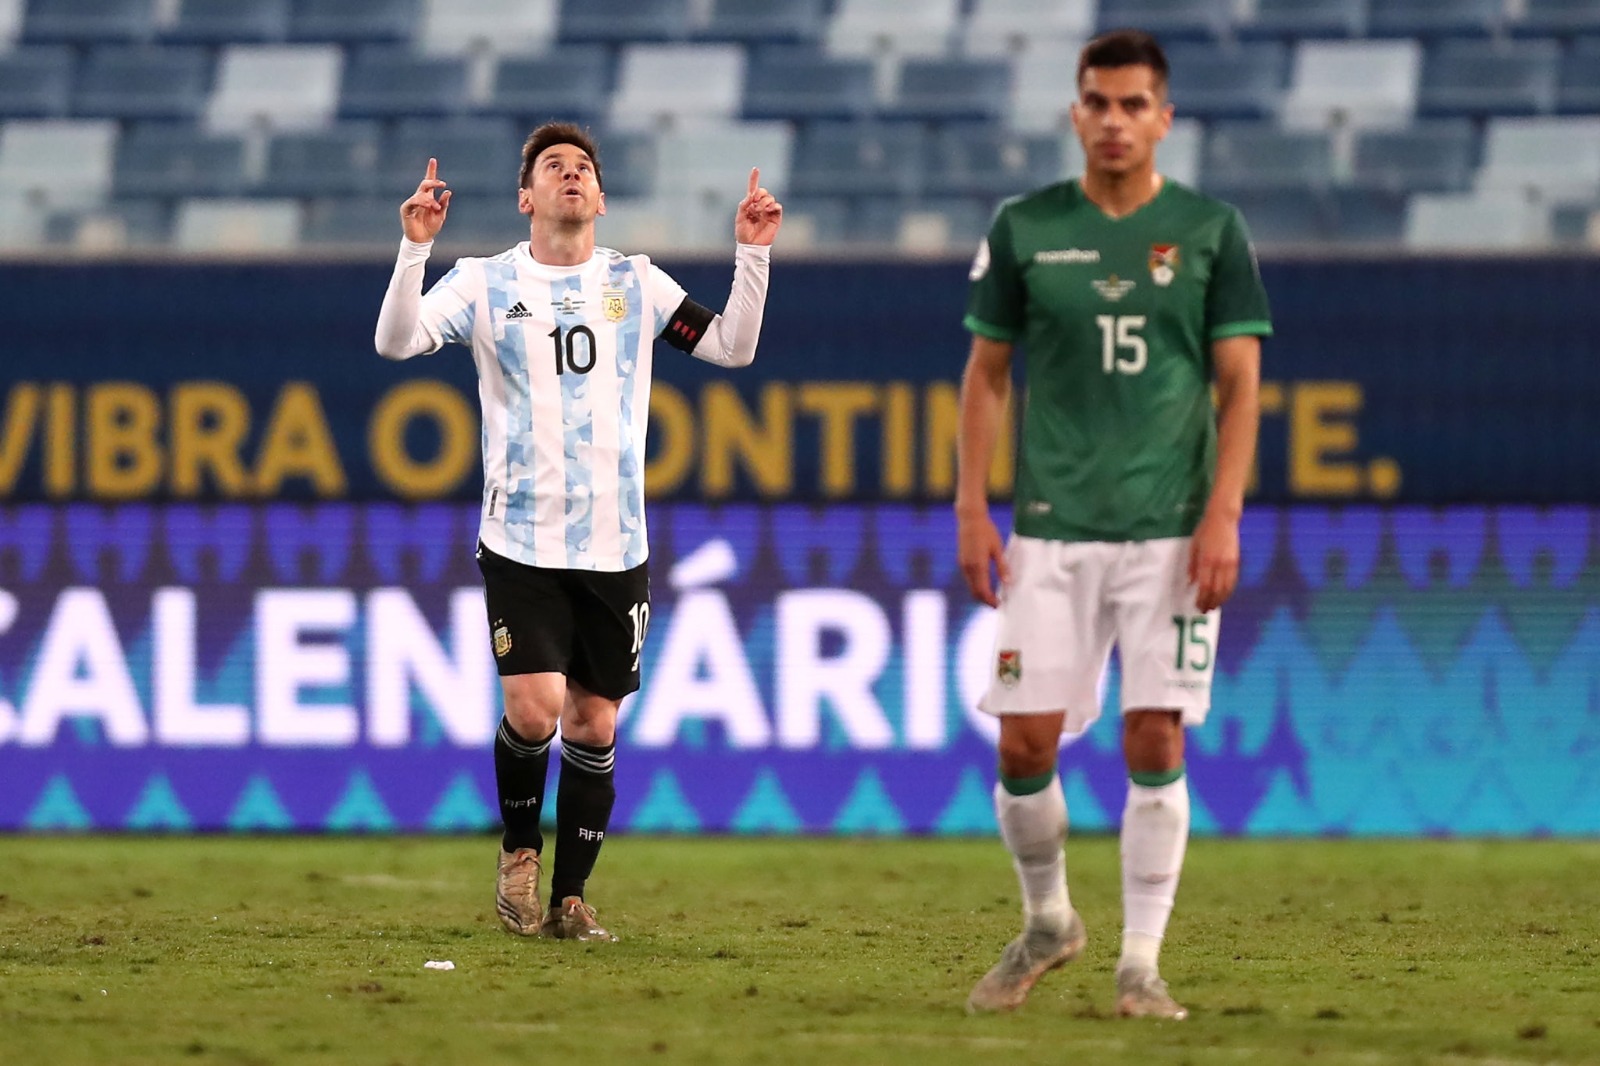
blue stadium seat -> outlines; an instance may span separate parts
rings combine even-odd
[[[1331,191],[1328,206],[1331,228],[1329,237],[1341,244],[1394,245],[1404,237],[1409,196],[1406,192],[1378,188],[1350,187]]]
[[[1568,37],[1586,34],[1600,34],[1600,0],[1524,0],[1525,8],[1521,17],[1513,26],[1513,31],[1520,35]]]
[[[920,189],[926,149],[926,133],[918,123],[881,124],[834,122],[818,122],[805,127],[796,144],[790,178],[790,191],[802,196],[913,195]]]
[[[1575,42],[1562,64],[1557,91],[1557,110],[1564,114],[1600,113],[1600,38],[1582,38]]]
[[[261,191],[278,196],[325,196],[369,194],[376,190],[380,155],[380,126],[371,122],[345,122],[318,131],[280,134],[272,139],[268,147],[266,171]]]
[[[1206,144],[1202,175],[1205,187],[1222,186],[1235,190],[1250,189],[1314,188],[1329,184],[1332,177],[1332,151],[1330,135],[1323,131],[1286,130],[1271,123],[1218,123],[1212,130]]]
[[[1418,100],[1419,112],[1426,115],[1503,115],[1548,113],[1556,106],[1560,46],[1553,40],[1502,41],[1450,40],[1438,44],[1425,56]]]
[[[1476,126],[1471,120],[1462,118],[1423,121],[1401,130],[1368,130],[1358,132],[1353,151],[1353,180],[1358,185],[1374,189],[1435,192],[1464,191],[1470,187],[1477,166],[1479,150]]]
[[[824,0],[714,0],[707,25],[695,34],[699,40],[732,40],[755,44],[789,43],[794,44],[821,42],[827,23],[827,10]]]
[[[60,117],[68,112],[73,81],[73,51],[68,46],[50,46],[24,47],[0,54],[0,117]]]
[[[1501,28],[1505,20],[1505,0],[1374,0],[1368,30],[1373,37],[1401,37],[1408,36],[1424,38],[1458,35],[1488,35]]]
[[[558,52],[534,57],[502,58],[496,68],[489,99],[479,108],[492,113],[510,115],[536,122],[558,117],[586,123],[604,115],[609,108],[612,88],[612,62],[610,50],[602,45],[562,45]]]
[[[309,201],[301,236],[302,243],[315,246],[346,246],[350,247],[398,245],[401,234],[398,200],[385,197],[327,197]],[[446,220],[447,229],[455,220],[455,206],[453,203]]]
[[[459,57],[418,55],[404,48],[385,46],[358,49],[343,69],[339,108],[342,116],[358,118],[370,117],[381,118],[457,114],[469,106],[467,60]]]
[[[832,57],[806,48],[774,47],[758,50],[747,69],[741,114],[748,119],[848,119],[866,116],[876,108],[876,95],[873,64],[870,60]]]
[[[1597,215],[1597,204],[1553,205],[1550,218],[1551,239],[1561,245],[1582,246],[1591,244],[1590,233]]]
[[[1100,31],[1122,28],[1135,27],[1148,31],[1164,42],[1201,39],[1222,39],[1228,35],[1232,18],[1232,4],[1227,0],[1102,0],[1097,24]]]
[[[603,41],[617,44],[681,39],[687,36],[692,26],[688,0],[562,0],[559,23],[559,36],[564,41]],[[693,76],[687,70],[684,76]]]
[[[1171,67],[1170,97],[1179,113],[1207,119],[1265,118],[1274,114],[1285,87],[1288,67],[1288,50],[1282,43],[1262,41],[1226,48],[1203,44],[1176,44],[1168,50]]]
[[[1362,36],[1367,18],[1367,0],[1256,0],[1254,16],[1237,27],[1238,36],[1247,40],[1258,39],[1345,38]]]
[[[162,32],[163,39],[173,42],[217,45],[236,43],[269,43],[284,41],[289,34],[290,16],[290,0],[183,0],[173,24]]]
[[[173,212],[169,201],[152,199],[123,199],[88,208],[54,212],[45,220],[44,237],[47,244],[82,251],[112,251],[155,248],[167,243],[171,235]]]
[[[28,0],[22,33],[23,40],[33,43],[69,43],[83,45],[147,41],[153,36],[155,0]]]
[[[1065,177],[1064,139],[1059,136],[1018,134],[989,123],[944,125],[935,133],[929,145],[925,190],[930,196],[965,196],[986,198],[990,203],[1058,181]]]
[[[209,133],[190,123],[140,123],[124,132],[116,144],[112,188],[115,195],[126,197],[236,196],[246,191],[245,148],[243,137]]]
[[[507,194],[499,197],[481,196],[452,199],[444,228],[438,239],[445,247],[460,247],[464,253],[478,255],[497,254],[518,243],[529,239],[529,220],[518,212],[516,196]],[[399,222],[396,204],[396,226]]]
[[[528,133],[509,119],[485,117],[403,119],[384,146],[380,166],[379,188],[401,199],[413,192],[424,174],[429,157],[439,160],[439,175],[458,196],[496,194],[513,197],[521,162],[521,146]]]
[[[73,105],[75,115],[132,119],[194,119],[200,115],[210,90],[212,60],[206,49],[188,46],[112,46],[91,51],[80,72]]]
[[[836,197],[784,196],[784,238],[796,237],[798,247],[813,247],[847,243],[854,228],[851,219],[850,201]]]
[[[1326,241],[1331,229],[1327,199],[1318,191],[1306,188],[1212,185],[1208,181],[1207,192],[1237,207],[1243,215],[1253,241],[1266,245],[1308,245]]]
[[[605,192],[608,198],[648,197],[655,192],[658,150],[655,136],[647,132],[618,130],[602,130],[596,137]]]
[[[987,233],[993,218],[994,203],[973,198],[908,199],[892,197],[861,197],[852,205],[850,243],[872,248],[891,249],[910,254],[946,254],[954,250],[971,253]]]
[[[1012,65],[1006,60],[978,59],[912,59],[901,64],[898,88],[894,102],[887,110],[895,117],[907,119],[999,121],[1008,109],[1012,82]]]
[[[398,43],[411,41],[419,20],[419,0],[295,0],[291,14],[290,38],[297,41],[327,41],[348,44]]]

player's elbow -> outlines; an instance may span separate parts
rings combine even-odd
[[[392,338],[387,338],[380,334],[375,337],[375,350],[379,356],[392,361],[401,361],[410,357],[413,353],[409,351],[409,346]]]

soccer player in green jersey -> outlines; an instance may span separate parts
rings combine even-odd
[[[1085,927],[1069,900],[1064,861],[1067,810],[1056,766],[1061,737],[1083,732],[1100,714],[1099,684],[1114,642],[1120,655],[1123,746],[1130,782],[1121,831],[1124,931],[1116,978],[1119,1015],[1185,1018],[1158,973],[1158,952],[1173,905],[1190,827],[1183,730],[1206,717],[1221,606],[1237,583],[1242,502],[1257,436],[1260,338],[1271,333],[1267,303],[1243,222],[1236,210],[1158,174],[1154,149],[1171,127],[1166,58],[1157,41],[1140,31],[1117,31],[1091,41],[1081,53],[1073,121],[1087,158],[1084,176],[1004,202],[973,264],[966,327],[974,335],[962,387],[957,511],[960,565],[975,599],[1000,609],[995,667],[980,707],[1000,719],[996,818],[1021,882],[1025,927],[971,992],[969,1010],[1013,1010],[1044,973],[1077,957],[1086,943]],[[1003,419],[1016,346],[1025,351],[1025,401],[1011,538],[1004,546],[987,506],[985,479]]]

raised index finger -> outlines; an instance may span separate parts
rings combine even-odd
[[[425,180],[431,181],[436,180],[438,166],[436,158],[429,157]]]
[[[749,184],[747,194],[747,198],[754,196],[759,186],[759,168],[752,168],[749,180]]]

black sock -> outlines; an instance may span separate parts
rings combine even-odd
[[[549,751],[556,731],[536,742],[530,742],[520,736],[503,717],[494,743],[494,758],[499,805],[504,827],[502,849],[508,853],[521,848],[544,849],[540,824],[549,760]]]
[[[608,825],[615,798],[614,776],[615,744],[592,746],[564,740],[557,803],[557,847],[552,877],[552,900],[558,902],[569,896],[583,897],[585,884],[595,865]]]

